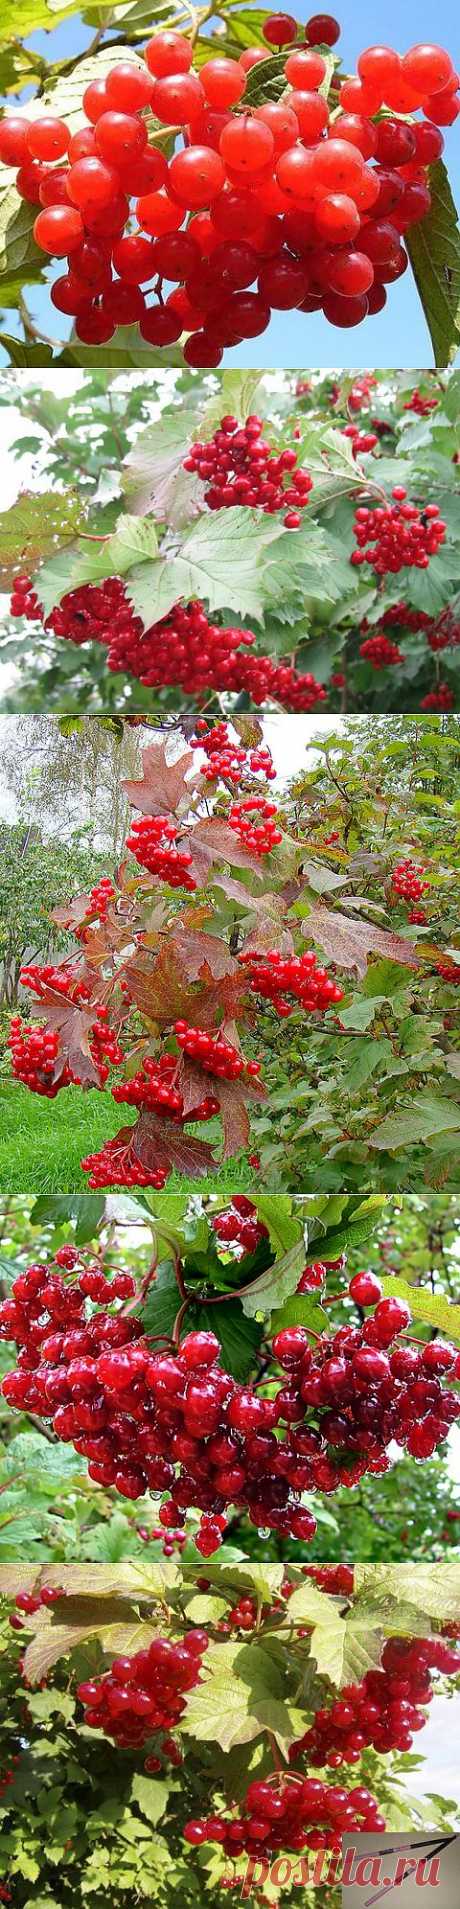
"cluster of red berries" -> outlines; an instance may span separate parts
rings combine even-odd
[[[197,885],[189,873],[193,857],[188,851],[177,849],[178,826],[167,816],[141,816],[134,819],[126,839],[126,846],[134,855],[137,861],[159,880],[174,888],[178,887],[193,891]]]
[[[95,913],[101,923],[107,920],[110,904],[116,897],[116,891],[113,884],[109,878],[103,878],[94,885],[90,893],[87,914],[88,919]],[[77,930],[77,935],[81,932]]]
[[[336,1489],[338,1482],[353,1484],[368,1471],[385,1472],[389,1465],[387,1447],[393,1437],[416,1459],[429,1458],[460,1414],[460,1401],[452,1390],[443,1390],[442,1379],[447,1372],[456,1381],[460,1374],[460,1358],[454,1346],[434,1340],[418,1350],[406,1341],[389,1350],[411,1322],[409,1306],[397,1298],[380,1299],[381,1286],[372,1274],[362,1273],[351,1280],[350,1293],[360,1307],[375,1305],[375,1312],[362,1328],[340,1327],[332,1340],[322,1341],[313,1356],[308,1345],[308,1336],[302,1327],[287,1328],[273,1339],[273,1352],[290,1376],[287,1391],[288,1422],[295,1425],[305,1416],[305,1404],[317,1411],[321,1432],[329,1447],[337,1447],[334,1463],[329,1456],[313,1465],[316,1483],[324,1492]]]
[[[242,843],[246,847],[258,856],[269,854],[283,839],[282,832],[275,824],[273,819],[277,813],[277,805],[260,796],[254,795],[230,807],[228,822]]]
[[[370,407],[372,400],[372,395],[377,383],[377,378],[372,372],[363,373],[356,377],[347,397],[347,410],[358,413]],[[331,401],[336,405],[341,405],[341,390],[340,385],[334,385],[331,395]]]
[[[449,984],[454,985],[460,985],[460,964],[448,961],[437,961],[437,973]]]
[[[437,618],[428,619],[428,627],[426,627],[427,642],[432,652],[436,653],[450,647],[455,648],[460,646],[460,621],[458,616],[448,604]]]
[[[86,585],[68,593],[44,621],[44,629],[81,645],[93,639],[107,647],[107,664],[110,671],[130,673],[148,688],[174,687],[197,699],[210,690],[244,693],[257,707],[270,700],[288,711],[308,713],[327,700],[327,691],[310,672],[298,673],[294,667],[263,656],[242,654],[255,644],[254,632],[211,624],[201,602],[175,605],[166,617],[144,629],[141,618],[134,615],[122,580],[115,578],[98,585]],[[29,578],[16,578],[10,605],[12,614],[38,620],[41,610]]]
[[[227,1855],[237,1857],[244,1852],[250,1856],[287,1851],[341,1849],[343,1834],[358,1830],[376,1831],[385,1827],[385,1821],[371,1792],[362,1786],[346,1791],[315,1778],[303,1777],[299,1770],[251,1781],[238,1814],[227,1818],[218,1814],[190,1820],[184,1827],[185,1840],[194,1847],[208,1842],[220,1844]]]
[[[424,396],[417,387],[403,405],[403,411],[412,411],[417,415],[423,417],[427,415],[439,406],[439,396]]]
[[[309,1766],[336,1769],[359,1762],[365,1748],[371,1746],[381,1755],[392,1751],[405,1752],[411,1748],[414,1734],[425,1726],[424,1707],[433,1699],[431,1669],[450,1676],[460,1671],[460,1657],[440,1639],[412,1639],[394,1636],[385,1643],[380,1668],[370,1668],[360,1683],[345,1685],[330,1708],[325,1706],[315,1712],[312,1724],[302,1739],[294,1745],[291,1754],[296,1762],[301,1751],[307,1756]]]
[[[169,1177],[170,1167],[165,1165],[145,1168],[137,1153],[132,1128],[121,1129],[114,1138],[105,1142],[99,1151],[85,1156],[81,1162],[82,1169],[89,1174],[88,1186],[93,1190],[100,1190],[106,1187],[120,1186],[131,1187],[151,1187],[161,1191]]]
[[[52,1099],[66,1086],[81,1084],[76,1061],[71,1069],[60,1048],[59,1032],[43,1024],[29,1028],[23,1022],[19,1014],[11,1018],[8,1040],[14,1077],[40,1096]],[[119,1066],[123,1061],[124,1055],[114,1032],[106,1025],[108,1010],[99,1005],[95,1010],[98,1023],[92,1030],[89,1041],[90,1052],[97,1070],[98,1082],[90,1083],[103,1088],[109,1076],[110,1066]]]
[[[218,1627],[220,1631],[230,1635],[232,1631],[250,1632],[256,1627],[258,1616],[258,1610],[257,1601],[249,1596],[240,1595],[235,1606],[231,1608],[226,1619],[220,1621]]]
[[[64,1595],[63,1589],[44,1585],[35,1592],[20,1591],[15,1598],[15,1610],[8,1619],[12,1630],[23,1630],[26,1626],[27,1618],[36,1614],[38,1610],[52,1608]]]
[[[59,1065],[59,1037],[57,1032],[44,1026],[26,1027],[20,1015],[14,1015],[11,1019],[7,1045],[11,1054],[13,1076],[33,1092],[49,1099],[54,1099],[62,1088],[71,1084],[72,1076],[66,1061]]]
[[[261,1063],[253,1061],[246,1062],[242,1054],[219,1034],[213,1035],[201,1028],[195,1027],[183,1020],[177,1020],[174,1025],[174,1030],[178,1044],[187,1057],[198,1064],[203,1070],[218,1078],[229,1080],[237,1079],[244,1073],[250,1078],[259,1076]]]
[[[254,1203],[246,1195],[233,1195],[229,1207],[213,1217],[211,1223],[216,1236],[222,1244],[239,1246],[246,1255],[253,1253],[264,1238],[268,1238],[268,1230],[264,1223],[259,1221]]]
[[[267,781],[276,779],[276,772],[269,747],[262,744],[248,750],[231,739],[228,726],[225,722],[214,723],[211,728],[204,717],[196,723],[196,733],[191,739],[193,747],[200,748],[207,759],[200,767],[200,775],[208,782],[214,782],[220,779],[237,788],[244,780],[246,771],[254,775],[262,773]]]
[[[436,688],[430,692],[422,699],[420,707],[430,711],[448,712],[453,709],[455,701],[454,693],[447,683],[440,682]]]
[[[18,1014],[11,1018],[8,1042],[12,1058],[12,1071],[30,1090],[48,1098],[54,1098],[62,1088],[80,1082],[77,1061],[71,1069],[60,1049],[59,1032],[46,1024],[27,1028]],[[21,969],[20,979],[46,1007],[49,989],[58,998],[63,998],[78,1007],[90,1001],[90,987],[68,963],[56,968],[53,964],[40,965],[33,963]],[[89,1036],[89,1048],[97,1073],[97,1081],[93,1083],[101,1088],[106,1084],[111,1066],[120,1066],[125,1058],[116,1033],[108,1024],[108,1007],[98,1003],[95,1007],[95,1022]]]
[[[397,864],[392,872],[391,879],[391,885],[397,895],[402,899],[417,902],[424,892],[428,891],[430,886],[429,882],[422,879],[425,872],[425,865],[417,865],[409,859]]]
[[[378,506],[360,506],[356,512],[353,527],[358,548],[352,554],[350,561],[355,565],[369,563],[378,576],[396,573],[405,567],[427,568],[431,559],[445,540],[446,524],[440,517],[439,506],[429,503],[421,508],[410,502],[406,502],[407,492],[403,486],[397,485],[392,489],[393,505]]]
[[[310,474],[297,466],[297,453],[288,447],[275,456],[262,436],[263,422],[257,415],[250,415],[241,427],[235,417],[224,416],[211,439],[206,444],[196,440],[184,461],[184,470],[197,474],[206,485],[205,501],[211,510],[237,506],[260,508],[266,514],[273,515],[289,506],[284,518],[286,529],[299,529],[312,485]]]
[[[343,1254],[339,1259],[316,1262],[307,1265],[302,1273],[296,1290],[300,1293],[317,1292],[322,1292],[326,1284],[328,1272],[343,1272],[345,1267],[345,1258]]]
[[[244,782],[246,770],[256,774],[261,771],[267,780],[275,779],[276,773],[269,748],[264,744],[248,750],[231,737],[227,723],[223,721],[210,725],[205,717],[196,723],[196,732],[191,739],[192,746],[201,750],[207,759],[200,766],[200,774],[207,782],[215,782],[220,779],[236,788]]]
[[[198,1629],[186,1633],[176,1642],[161,1635],[155,1637],[149,1647],[131,1656],[115,1657],[108,1671],[98,1680],[85,1681],[77,1687],[77,1696],[84,1708],[84,1723],[91,1728],[101,1730],[121,1748],[135,1748],[146,1743],[156,1731],[166,1731],[159,1745],[160,1751],[171,1761],[181,1761],[180,1754],[174,1754],[179,1747],[169,1739],[169,1732],[180,1720],[185,1710],[185,1694],[199,1683],[203,1656],[209,1644],[207,1633]],[[149,1757],[145,1768],[161,1767]]]
[[[306,1576],[312,1577],[319,1588],[325,1589],[331,1595],[336,1595],[342,1598],[347,1598],[352,1595],[354,1588],[354,1568],[349,1566],[339,1564],[313,1565],[309,1564],[302,1567]]]
[[[279,1018],[287,1018],[294,1010],[296,1000],[306,1012],[323,1012],[343,999],[343,990],[330,977],[325,969],[318,966],[315,954],[309,951],[301,956],[292,955],[284,958],[276,949],[261,953],[254,951],[241,953],[239,959],[247,971],[252,991],[271,1001]]]
[[[431,627],[433,619],[425,612],[414,609],[403,601],[399,601],[395,604],[388,605],[381,615],[381,624],[384,629],[396,626],[401,627],[410,632],[428,631]],[[363,633],[369,628],[368,622],[364,618],[361,627]]]
[[[115,1101],[155,1114],[156,1122],[144,1123],[149,1157],[144,1160],[139,1127],[122,1129],[97,1152],[88,1154],[82,1163],[94,1190],[113,1184],[163,1187],[173,1166],[171,1122],[184,1127],[187,1121],[207,1122],[220,1113],[220,1095],[207,1087],[206,1074],[226,1082],[241,1081],[253,1096],[261,1065],[257,1060],[247,1060],[237,1045],[226,1039],[224,1026],[217,1033],[179,1018],[168,1032],[188,1061],[194,1064],[193,1087],[198,1067],[203,1072],[203,1087],[194,1104],[184,1091],[182,1053],[145,1054],[135,1072],[110,1088]],[[14,1075],[31,1089],[50,1098],[71,1084],[106,1086],[111,1066],[121,1067],[127,1058],[118,1038],[123,1028],[124,1044],[131,1010],[128,980],[113,966],[114,995],[110,1005],[92,1004],[95,974],[83,955],[60,966],[29,964],[20,977],[38,998],[50,1023],[29,1030],[16,1015],[9,1032]],[[126,844],[156,879],[186,891],[196,887],[190,872],[192,853],[178,844],[179,824],[167,815],[135,817]],[[263,746],[243,750],[234,745],[225,722],[210,730],[204,721],[193,745],[200,750],[202,738],[207,767],[215,783],[220,774],[234,785],[249,773],[274,775],[271,753]],[[269,853],[283,838],[274,824],[276,805],[256,792],[230,806],[229,827],[255,856]],[[316,964],[314,954],[306,954],[281,972],[285,985],[290,977],[303,1004],[323,1008],[342,994]],[[83,946],[96,908],[106,920],[106,909],[117,897],[110,880],[94,887],[78,931]],[[69,1027],[65,1013],[53,1027],[54,1001],[69,1002]],[[86,1059],[79,1065],[79,1041],[83,1058],[88,1043],[95,1075],[89,1080]],[[196,1015],[200,1020],[200,1000],[198,995]],[[194,1143],[187,1135],[189,1150]]]
[[[143,1543],[161,1542],[164,1557],[172,1557],[176,1550],[180,1551],[187,1542],[187,1534],[179,1528],[165,1531],[162,1526],[156,1526],[149,1530],[145,1525],[137,1526],[137,1534]]]
[[[402,59],[391,47],[368,47],[359,58],[357,78],[346,79],[326,98],[327,63],[312,41],[312,31],[331,43],[324,17],[316,16],[298,44],[296,20],[275,14],[264,23],[267,47],[285,48],[286,97],[245,110],[244,97],[251,68],[268,57],[263,48],[248,48],[237,58],[216,56],[192,71],[193,47],[182,34],[162,30],[147,42],[141,60],[117,61],[104,79],[91,82],[82,95],[86,124],[74,136],[63,121],[49,113],[29,121],[21,115],[7,115],[0,133],[0,159],[17,168],[16,183],[20,196],[41,207],[33,227],[35,240],[46,255],[66,258],[68,268],[50,292],[55,308],[74,318],[77,337],[86,345],[105,345],[123,325],[138,324],[143,340],[155,346],[171,347],[185,330],[184,359],[189,366],[218,366],[225,350],[267,330],[272,309],[323,310],[330,323],[347,327],[384,308],[387,282],[399,279],[409,260],[401,236],[431,210],[428,167],[444,150],[439,125],[452,125],[458,113],[457,78],[448,53],[436,45],[414,45]],[[170,159],[148,142],[147,112],[184,137]],[[408,122],[421,107],[426,123]],[[145,288],[153,288],[156,303],[147,304]],[[177,288],[164,295],[164,281]],[[377,119],[383,105],[391,114]]]
[[[116,1102],[150,1109],[162,1116],[180,1123],[184,1123],[184,1104],[182,1095],[174,1084],[178,1066],[176,1056],[167,1054],[156,1058],[144,1057],[141,1070],[124,1083],[116,1085],[111,1091]],[[219,1112],[219,1103],[213,1095],[207,1095],[199,1105],[193,1107],[193,1121],[208,1120]]]
[[[107,1287],[97,1266],[69,1286],[55,1269],[33,1264],[15,1280],[11,1296],[0,1308],[0,1338],[13,1339],[20,1350],[16,1368],[5,1376],[2,1389],[8,1404],[51,1421],[57,1437],[69,1442],[88,1460],[91,1479],[136,1501],[147,1491],[170,1494],[160,1509],[160,1525],[169,1531],[182,1529],[189,1507],[202,1513],[196,1544],[205,1557],[221,1544],[230,1504],[247,1513],[254,1526],[308,1543],[315,1533],[315,1519],[300,1501],[305,1491],[334,1492],[340,1485],[355,1486],[367,1472],[379,1474],[389,1469],[388,1449],[395,1440],[417,1459],[429,1458],[460,1415],[460,1399],[443,1381],[458,1382],[460,1356],[454,1347],[438,1339],[418,1347],[399,1337],[411,1322],[408,1305],[395,1298],[381,1299],[380,1283],[372,1273],[362,1272],[351,1281],[350,1295],[360,1307],[376,1306],[362,1327],[342,1326],[333,1336],[323,1335],[312,1352],[306,1327],[285,1328],[275,1335],[270,1353],[284,1374],[269,1398],[233,1379],[221,1366],[219,1340],[209,1331],[189,1333],[177,1349],[153,1351],[137,1317],[107,1310],[107,1302],[135,1283],[118,1273]]]
[[[448,605],[435,617],[429,616],[426,612],[414,610],[402,601],[394,605],[390,605],[382,612],[380,626],[369,636],[370,625],[365,617],[361,624],[361,633],[365,639],[360,645],[360,655],[376,669],[404,664],[405,658],[397,643],[393,643],[386,635],[386,630],[395,627],[406,632],[424,632],[430,651],[435,654],[449,648],[456,648],[460,643],[460,623],[454,610]],[[448,684],[440,683],[422,701],[421,708],[449,710],[454,706],[454,695]]]
[[[399,665],[405,661],[404,657],[398,645],[386,637],[384,633],[376,632],[374,636],[366,639],[360,644],[360,655],[377,671],[389,666]]]
[[[356,459],[359,455],[371,452],[378,443],[378,435],[373,431],[361,431],[357,425],[350,423],[342,429],[342,434],[350,440],[352,447],[353,457]]]

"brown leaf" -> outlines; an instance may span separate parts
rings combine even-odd
[[[184,1113],[187,1118],[193,1119],[193,1111],[201,1102],[206,1094],[212,1094],[218,1101],[224,1141],[222,1155],[223,1160],[229,1158],[245,1149],[250,1135],[250,1119],[246,1104],[248,1100],[265,1101],[266,1090],[262,1082],[256,1078],[240,1076],[237,1080],[224,1080],[216,1077],[184,1057],[176,1081],[184,1102]],[[239,1048],[240,1044],[235,1035],[235,1030],[226,1026],[224,1036]]]
[[[287,957],[293,953],[294,949],[293,937],[288,927],[286,927],[278,911],[272,913],[265,909],[265,905],[271,897],[264,897],[264,904],[244,940],[243,945],[244,952],[255,951],[267,952],[273,949]]]
[[[339,966],[348,969],[355,968],[360,978],[366,974],[368,953],[376,953],[415,970],[422,964],[413,943],[390,931],[383,930],[374,923],[352,921],[344,914],[316,905],[311,910],[307,919],[302,922],[302,934],[319,944],[327,956]]]
[[[247,1149],[250,1136],[250,1116],[240,1082],[221,1080],[215,1083],[223,1132],[222,1161],[232,1157]]]
[[[168,942],[163,944],[156,960],[148,967],[141,952],[125,967],[124,976],[131,997],[141,1012],[160,1027],[170,1026],[177,1019],[188,1019],[193,1025],[198,1017],[200,1026],[207,1028],[218,1027],[223,1015],[235,1014],[238,1010],[245,988],[245,981],[238,964],[234,962],[232,972],[225,971],[220,980],[216,980],[207,961],[202,963],[199,983],[191,984],[179,947]]]
[[[131,805],[145,815],[176,815],[182,800],[190,794],[194,786],[193,781],[186,782],[187,772],[194,763],[194,750],[186,750],[174,761],[168,760],[165,741],[155,741],[148,745],[143,754],[143,777],[138,780],[124,779],[122,786]]]
[[[219,1163],[209,1143],[203,1142],[186,1133],[183,1128],[172,1121],[162,1120],[150,1111],[143,1111],[135,1127],[130,1130],[135,1154],[146,1171],[154,1171],[159,1167],[165,1167],[168,1171],[174,1168],[185,1178],[191,1179],[204,1177]]]
[[[228,899],[244,906],[251,925],[244,936],[242,946],[246,949],[275,949],[286,954],[291,954],[294,946],[292,934],[284,921],[285,911],[283,895],[267,891],[261,895],[254,895],[236,879],[224,874],[215,880]]]
[[[91,898],[89,892],[76,895],[68,902],[61,903],[50,912],[50,919],[58,925],[66,929],[76,929],[80,927],[91,909]]]
[[[191,980],[202,978],[205,968],[217,981],[227,975],[235,975],[239,973],[238,964],[223,941],[218,937],[188,927],[186,920],[182,919],[176,924],[171,945],[177,949],[179,958]]]
[[[206,885],[211,875],[214,863],[226,863],[233,867],[247,868],[255,875],[258,881],[263,881],[263,872],[260,865],[260,858],[244,848],[237,835],[223,819],[205,817],[197,824],[187,841],[186,846],[193,858],[190,873],[199,885]]]
[[[232,720],[232,726],[236,731],[244,747],[253,749],[264,742],[264,732],[262,722],[254,715],[233,715]]]

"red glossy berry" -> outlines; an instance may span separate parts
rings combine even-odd
[[[382,1288],[379,1280],[370,1272],[363,1272],[354,1275],[349,1284],[349,1293],[358,1305],[364,1307],[375,1305],[382,1297]]]
[[[72,206],[65,207],[61,205],[40,211],[34,225],[34,239],[41,249],[53,255],[61,256],[73,252],[80,244],[84,236],[84,230],[80,212]]]

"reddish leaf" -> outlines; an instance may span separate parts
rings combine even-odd
[[[239,975],[238,964],[223,941],[217,937],[188,926],[187,918],[183,918],[176,924],[172,944],[177,950],[178,956],[191,980],[196,980],[210,973],[215,980],[219,980],[228,975]]]
[[[206,817],[196,824],[186,843],[187,848],[192,855],[192,864],[190,872],[197,884],[205,886],[211,876],[214,863],[226,863],[231,866],[250,869],[259,882],[263,880],[260,858],[245,849],[236,834],[223,819]]]
[[[124,780],[122,786],[131,805],[145,815],[176,815],[182,802],[192,794],[196,778],[186,781],[187,773],[194,763],[194,750],[186,750],[174,761],[169,761],[164,741],[152,742],[143,753],[143,777],[138,780]]]
[[[75,1005],[51,989],[43,989],[40,1002],[34,1003],[33,1011],[38,1019],[45,1020],[48,1028],[59,1033],[61,1051],[56,1064],[54,1079],[60,1078],[65,1061],[82,1086],[100,1085],[99,1075],[90,1052],[89,1039],[96,1022],[96,1004]]]
[[[133,1151],[146,1171],[153,1171],[160,1166],[170,1170],[174,1168],[186,1178],[202,1178],[219,1163],[209,1143],[197,1140],[172,1121],[162,1120],[153,1113],[144,1111],[134,1128],[125,1130],[131,1134]]]
[[[311,909],[308,917],[302,924],[302,933],[317,943],[339,967],[355,969],[361,978],[366,974],[368,953],[376,953],[416,970],[420,965],[420,959],[413,944],[395,933],[383,930],[374,923],[350,920],[345,914],[317,905]]]
[[[233,964],[233,972],[224,974],[220,981],[216,981],[207,962],[202,963],[201,984],[191,985],[186,966],[182,962],[179,947],[169,942],[163,944],[157,958],[149,969],[145,964],[145,958],[140,953],[125,968],[125,977],[130,996],[142,1013],[160,1027],[170,1026],[178,1018],[189,1020],[193,1025],[197,1016],[200,1026],[208,1028],[217,1027],[225,1015],[233,1015],[239,1010],[245,987],[244,977],[237,963]]]
[[[266,896],[256,919],[243,941],[244,952],[253,951],[266,951],[275,950],[287,957],[293,953],[294,943],[291,932],[284,924],[279,912],[270,912],[265,905],[271,898]]]
[[[183,1098],[186,1118],[193,1118],[193,1111],[209,1092],[218,1100],[224,1139],[222,1159],[227,1159],[246,1148],[250,1134],[250,1120],[246,1104],[248,1100],[265,1100],[267,1090],[259,1080],[242,1076],[233,1081],[220,1079],[204,1070],[184,1057],[176,1081]],[[226,1027],[225,1034],[239,1049],[239,1041],[234,1039],[234,1032]]]
[[[74,930],[80,927],[91,909],[91,899],[89,892],[76,895],[68,902],[61,903],[50,912],[50,919],[58,925],[66,929],[70,928]]]
[[[121,894],[125,888],[125,897],[121,911],[113,904],[109,904],[104,922],[100,920],[95,913],[93,921],[89,920],[82,941],[87,959],[92,967],[100,966],[112,952],[118,951],[132,941],[132,925],[136,915],[136,907],[125,886],[121,880]],[[51,919],[59,926],[77,932],[91,913],[91,895],[82,894],[75,897],[67,904],[61,904],[51,912]]]

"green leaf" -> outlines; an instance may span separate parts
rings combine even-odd
[[[290,1196],[282,1194],[274,1195],[264,1194],[256,1198],[258,1220],[268,1228],[270,1243],[277,1254],[284,1254],[299,1241],[299,1216],[292,1211],[292,1201]]]
[[[170,1787],[168,1783],[138,1772],[134,1776],[131,1788],[131,1801],[137,1804],[142,1815],[154,1826],[161,1820],[167,1807],[170,1793]]]
[[[187,1604],[187,1621],[200,1626],[215,1624],[226,1615],[228,1607],[226,1600],[218,1595],[210,1595],[202,1593],[198,1593],[191,1597]]]
[[[254,1281],[242,1295],[241,1304],[246,1317],[253,1318],[268,1315],[294,1292],[305,1265],[305,1249],[302,1237],[289,1250],[283,1259],[278,1260],[273,1267]]]
[[[145,342],[140,335],[138,324],[122,327],[111,342],[104,345],[104,370],[116,369],[127,370],[128,368],[165,371],[164,351]],[[55,362],[61,368],[78,366],[86,369],[91,367],[99,369],[100,363],[100,346],[85,346],[73,337]],[[169,346],[168,351],[168,367],[183,369],[182,353],[179,347]],[[27,347],[29,356],[31,347]]]
[[[284,1301],[283,1306],[273,1312],[270,1323],[270,1332],[274,1334],[288,1326],[300,1324],[314,1334],[320,1334],[327,1330],[328,1324],[327,1314],[313,1295],[294,1293]]]
[[[78,1245],[86,1244],[96,1237],[99,1224],[103,1219],[105,1211],[105,1199],[103,1195],[71,1195],[41,1196],[35,1201],[31,1214],[31,1224],[39,1226],[50,1222],[56,1227],[68,1222],[75,1224],[75,1240]]]
[[[258,513],[243,507],[204,514],[188,533],[177,556],[146,566],[140,571],[134,570],[128,581],[127,590],[135,611],[146,625],[166,614],[179,597],[203,599],[213,613],[231,606],[233,614],[261,619],[268,592],[266,561],[269,545],[278,544],[278,554],[289,533],[281,531],[272,518],[259,518]]]
[[[180,1301],[177,1282],[171,1260],[160,1261],[156,1271],[155,1280],[152,1284],[142,1309],[142,1321],[144,1329],[166,1339],[171,1336],[175,1320],[179,1309]]]
[[[67,1722],[73,1719],[75,1712],[75,1700],[68,1692],[61,1692],[55,1688],[28,1694],[28,1709],[35,1720],[40,1723],[46,1723],[54,1717],[59,1717]]]
[[[354,1044],[352,1058],[347,1068],[346,1077],[346,1093],[352,1095],[357,1092],[366,1081],[378,1070],[381,1078],[385,1076],[386,1063],[392,1060],[393,1052],[391,1042],[387,1039],[370,1041],[358,1041]]]
[[[243,1382],[251,1376],[263,1329],[245,1316],[240,1298],[217,1305],[192,1306],[184,1323],[185,1330],[196,1329],[213,1331],[219,1339],[222,1350],[222,1365],[238,1382]]]
[[[295,1727],[283,1696],[283,1673],[261,1641],[254,1645],[239,1645],[234,1642],[210,1647],[206,1654],[206,1673],[201,1684],[190,1693],[181,1730],[199,1742],[214,1741],[226,1752],[236,1745],[248,1743],[266,1729],[272,1731],[281,1747],[286,1749],[295,1738]]]
[[[6,282],[6,288],[20,273],[22,285],[39,281],[43,274],[45,262],[44,255],[33,240],[33,227],[37,213],[37,206],[19,197],[15,184],[15,173],[2,167],[2,182],[0,186],[0,278]],[[10,304],[10,297],[8,293],[4,303]],[[2,289],[0,285],[0,306],[2,302]]]
[[[200,481],[182,468],[187,445],[182,406],[171,415],[152,424],[140,435],[123,468],[122,481],[124,493],[131,508],[140,513],[152,512],[160,522],[166,521],[170,529],[182,527],[199,515],[203,507],[203,487]]]
[[[401,1147],[407,1149],[408,1144],[424,1140],[440,1132],[460,1130],[460,1108],[451,1100],[438,1098],[427,1094],[418,1094],[416,1102],[400,1103],[397,1110],[388,1114],[380,1125],[368,1134],[368,1144],[378,1150],[385,1149],[393,1151]]]
[[[429,1289],[413,1286],[398,1276],[385,1276],[380,1279],[385,1296],[395,1296],[407,1302],[414,1318],[419,1319],[441,1332],[460,1346],[460,1306],[452,1302],[441,1293],[433,1292]]]
[[[199,439],[206,439],[212,435],[222,416],[229,414],[236,417],[239,424],[244,424],[248,416],[253,412],[256,401],[259,409],[261,404],[261,374],[257,371],[224,370],[219,376],[219,387],[214,398],[206,403],[199,425]]]
[[[49,555],[60,545],[67,543],[69,547],[82,519],[82,510],[78,498],[70,494],[49,492],[33,495],[24,491],[12,507],[0,515],[0,574],[4,587],[9,586],[20,564],[34,572],[40,559]]]
[[[380,1664],[382,1642],[381,1635],[370,1628],[369,1618],[358,1618],[353,1616],[343,1619],[336,1614],[336,1624],[316,1625],[311,1637],[311,1651],[320,1674],[326,1676],[339,1688],[351,1682],[360,1683],[368,1670]]]
[[[412,1564],[404,1565],[356,1564],[354,1568],[355,1578],[355,1590],[374,1593],[377,1581],[380,1592],[399,1602],[406,1599],[437,1622],[441,1623],[450,1619],[458,1623],[460,1619],[460,1580],[458,1564],[446,1562],[441,1565],[417,1562],[416,1570]]]
[[[78,541],[53,558],[40,569],[37,587],[47,616],[65,593],[89,582],[96,583],[110,576],[117,575],[123,576],[140,562],[149,562],[157,556],[158,542],[154,522],[133,516],[121,516],[113,535],[81,545]]]
[[[411,227],[406,235],[407,248],[433,345],[436,366],[443,367],[452,361],[460,344],[460,235],[456,210],[445,165],[440,159],[430,170],[431,209],[427,216],[415,226]]]
[[[50,1481],[58,1489],[60,1483],[62,1489],[66,1481],[75,1480],[85,1474],[85,1463],[72,1447],[60,1443],[52,1444],[39,1432],[19,1432],[10,1441],[4,1457],[4,1467],[8,1475],[14,1475],[23,1470],[31,1486],[35,1475],[44,1481]]]
[[[292,1621],[297,1625],[307,1625],[336,1628],[338,1619],[338,1609],[337,1604],[329,1594],[319,1589],[313,1582],[301,1584],[291,1595],[286,1616],[289,1625]]]

